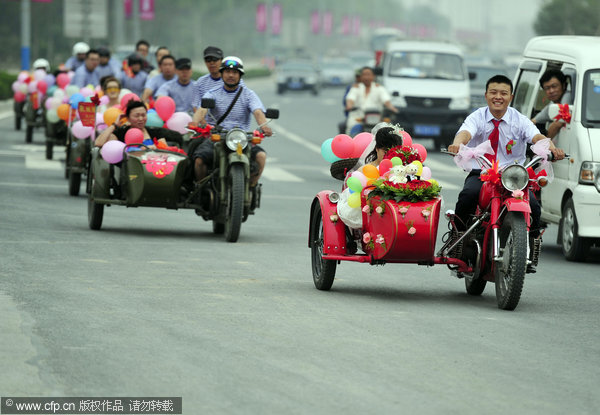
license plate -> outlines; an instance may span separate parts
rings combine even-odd
[[[289,85],[290,88],[294,89],[298,89],[303,87],[303,83],[299,81],[291,81]]]
[[[418,135],[425,136],[438,136],[441,134],[441,130],[440,126],[434,125],[415,125],[414,130],[415,135],[420,136]]]

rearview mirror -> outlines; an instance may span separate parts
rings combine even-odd
[[[201,101],[201,106],[202,108],[211,109],[215,108],[215,100],[211,98],[203,98]]]
[[[269,119],[278,119],[279,117],[279,111],[280,110],[276,109],[268,108],[265,113],[265,117]]]

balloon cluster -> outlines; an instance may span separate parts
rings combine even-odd
[[[47,74],[45,70],[41,69],[36,69],[32,75],[29,72],[25,71],[20,72],[16,81],[12,83],[13,97],[14,101],[20,103],[25,101],[27,97],[27,94],[31,94],[38,91],[41,95],[45,95],[50,87],[55,86],[55,77],[51,74]]]
[[[369,145],[373,138],[371,133],[367,132],[359,133],[353,138],[345,134],[340,134],[323,142],[321,148],[321,154],[326,161],[330,163],[343,159],[360,157],[364,151]]]

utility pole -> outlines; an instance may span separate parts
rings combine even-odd
[[[30,0],[22,0],[21,3],[21,70],[30,70],[30,55],[31,33],[31,5]]]
[[[136,42],[141,39],[141,33],[140,18],[139,13],[140,5],[139,0],[133,0],[132,3],[132,20],[133,36],[134,42]]]

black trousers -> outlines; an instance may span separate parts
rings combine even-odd
[[[463,190],[459,193],[458,200],[456,204],[455,213],[461,220],[456,221],[457,228],[460,230],[466,230],[466,224],[471,215],[475,214],[476,208],[478,203],[479,195],[483,183],[480,178],[481,170],[472,170],[466,178],[464,184]],[[541,214],[541,207],[533,192],[529,191],[529,202],[531,210],[531,217],[530,235],[535,236],[539,233],[540,220]]]

